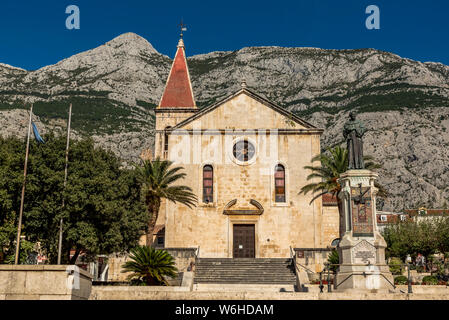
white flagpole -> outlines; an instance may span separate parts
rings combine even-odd
[[[70,104],[69,111],[69,117],[67,131],[67,140],[66,149],[65,166],[64,187],[64,191],[67,183],[68,169],[68,156],[69,152],[70,132],[71,122],[72,104]],[[58,260],[57,264],[60,265],[61,263],[62,249],[63,227],[63,218],[61,218],[60,221],[59,234],[58,255]],[[63,195],[62,206],[63,209],[65,205],[65,200]]]
[[[24,176],[22,188],[21,199],[18,226],[16,244],[15,260],[15,264],[16,266],[19,262],[20,239],[21,233],[22,221],[24,202],[24,198],[26,181],[27,171],[27,167],[29,151],[29,146],[31,129],[32,117],[33,104],[31,104],[29,122],[27,140],[26,151],[24,169]]]

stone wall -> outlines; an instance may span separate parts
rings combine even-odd
[[[195,263],[197,248],[164,248],[167,252],[175,258],[175,265],[179,272],[193,271]]]
[[[88,272],[77,267],[64,265],[0,265],[0,300],[87,300],[91,294],[92,278]]]
[[[231,258],[233,254],[233,224],[255,224],[255,257],[260,258],[281,258],[290,256],[290,247],[303,247],[318,248],[330,245],[329,240],[334,236],[327,231],[323,232],[323,215],[321,197],[311,203],[313,194],[301,195],[297,194],[304,185],[310,183],[307,179],[309,173],[303,166],[312,165],[311,158],[320,153],[320,130],[312,129],[295,122],[261,102],[245,94],[240,94],[188,124],[179,132],[175,131],[169,135],[169,158],[179,165],[183,166],[187,175],[182,183],[192,188],[199,200],[198,206],[192,209],[178,203],[167,202],[162,206],[157,225],[165,225],[165,246],[170,247],[201,247],[199,257]],[[256,157],[247,163],[237,163],[232,154],[233,143],[244,137],[256,146]],[[214,167],[214,202],[206,204],[202,202],[202,168],[206,163]],[[281,164],[285,167],[286,179],[286,203],[276,203],[274,199],[274,169],[276,164]],[[234,199],[238,200],[231,209],[246,210],[256,209],[250,203],[251,199],[256,200],[265,209],[261,215],[238,214],[228,215],[223,213],[224,208]],[[266,135],[265,129],[279,129],[278,134]],[[277,148],[277,153],[267,162],[267,156]],[[243,133],[227,134],[229,131],[243,129]],[[160,137],[156,139],[156,145],[161,144]],[[263,128],[263,134],[257,133]]]
[[[339,216],[338,205],[323,205],[323,221],[322,228],[323,236],[322,234],[323,240],[323,244],[327,246],[331,245],[332,241],[339,238]]]
[[[126,262],[128,258],[128,254],[113,254],[109,256],[108,261],[109,268],[108,273],[108,277],[107,281],[117,281],[121,282],[123,281],[127,281],[127,279],[128,273],[122,273],[122,265]]]
[[[294,248],[296,256],[296,263],[299,270],[305,270],[309,274],[309,278],[313,278],[317,277],[317,273],[321,272],[324,268],[326,262],[327,263],[328,256],[332,249],[330,248]]]
[[[319,293],[319,287],[315,286],[310,292],[292,292],[254,291],[250,290],[246,291],[228,291],[224,290],[206,291],[190,291],[185,287],[93,287],[90,300],[133,300],[137,299],[142,300],[449,300],[449,289],[444,289],[430,288],[438,286],[428,286],[419,290],[412,294],[402,293],[359,293],[343,292]]]
[[[197,248],[157,248],[159,249],[163,249],[167,251],[174,257],[175,261],[175,265],[179,272],[191,271],[191,268],[194,266]],[[122,273],[122,266],[128,259],[128,254],[118,255],[119,254],[114,254],[109,257],[108,261],[109,267],[108,273],[108,277],[107,281],[122,282],[127,281],[128,273]]]

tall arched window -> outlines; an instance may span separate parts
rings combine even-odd
[[[213,167],[210,165],[205,165],[203,168],[203,202],[207,204],[208,203],[212,203],[213,201]]]
[[[275,172],[274,176],[275,180],[275,202],[284,202],[286,201],[285,192],[285,167],[279,164],[275,166]]]
[[[168,139],[169,139],[168,136],[167,130],[171,128],[170,126],[169,126],[165,128],[164,137],[164,158],[167,159],[168,157],[168,144],[169,146]]]

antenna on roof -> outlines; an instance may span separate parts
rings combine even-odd
[[[180,27],[180,37],[182,40],[183,36],[183,31],[187,31],[186,25],[183,23],[183,19],[181,19],[181,21],[179,25],[177,26]]]

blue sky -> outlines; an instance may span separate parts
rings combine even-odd
[[[185,34],[187,56],[221,50],[235,50],[248,46],[282,46],[297,47],[306,46],[335,49],[372,48],[393,52],[401,56],[421,61],[434,61],[449,64],[449,0],[429,0],[425,1],[411,0],[312,0],[238,1],[230,0],[224,1],[168,0],[162,1],[124,0],[120,1],[90,0],[60,0],[50,1],[2,0],[0,4],[0,62],[31,70],[53,63],[77,53],[96,47],[125,32],[134,32],[144,37],[161,53],[173,57],[179,34],[178,24],[182,17],[187,25],[188,30]],[[68,5],[77,5],[80,10],[80,30],[67,30],[65,26],[66,15],[65,10]],[[380,10],[380,30],[368,30],[365,26],[366,15],[365,10],[368,5],[377,5]]]

